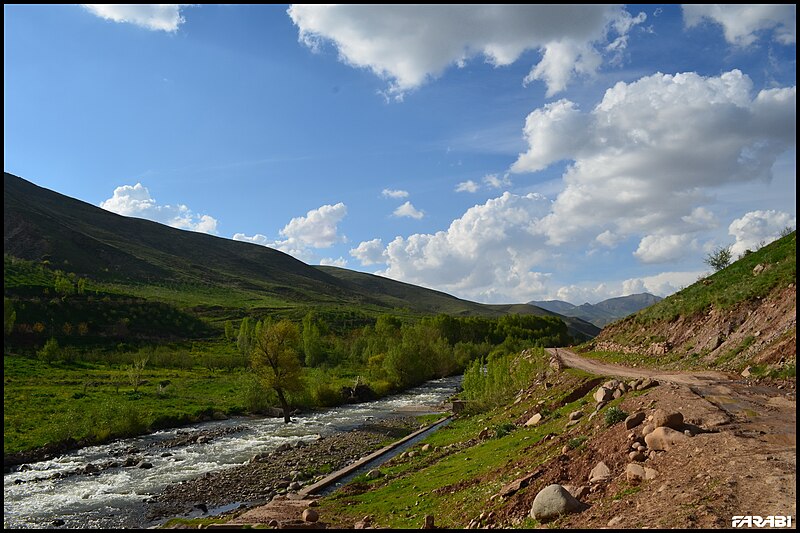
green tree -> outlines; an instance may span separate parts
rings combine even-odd
[[[275,391],[284,414],[285,424],[290,422],[290,409],[286,394],[298,393],[303,390],[302,369],[297,348],[300,343],[300,335],[297,325],[287,320],[281,320],[280,322],[265,324],[261,329],[260,333],[254,340],[251,356],[251,362],[253,370],[265,386]]]
[[[16,319],[16,313],[13,307],[13,304],[11,300],[7,298],[4,298],[4,333],[6,336],[11,334],[13,330]]]
[[[305,355],[305,362],[306,366],[315,367],[320,366],[325,360],[325,352],[320,329],[316,319],[312,311],[309,311],[304,317],[302,323],[302,337],[303,351]]]
[[[732,258],[731,246],[719,247],[708,254],[704,260],[705,263],[710,266],[716,271],[720,271],[730,265]]]
[[[39,360],[49,363],[55,361],[59,354],[60,348],[56,339],[51,337],[45,344],[41,350],[37,351],[37,356]]]
[[[58,270],[55,273],[54,288],[57,293],[63,296],[67,296],[75,293],[75,287],[72,281],[62,271]]]

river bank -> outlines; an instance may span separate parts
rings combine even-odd
[[[311,442],[299,441],[293,445],[287,445],[266,453],[254,455],[249,463],[215,472],[210,472],[200,477],[172,484],[148,500],[147,521],[158,522],[171,517],[198,517],[213,514],[219,510],[237,509],[262,504],[281,494],[294,493],[329,473],[343,468],[391,441],[397,440],[426,425],[413,417],[398,415],[383,419],[371,421],[351,431],[321,437]]]

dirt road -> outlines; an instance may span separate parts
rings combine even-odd
[[[690,372],[664,372],[656,370],[625,367],[582,357],[566,348],[548,348],[547,350],[551,355],[558,356],[566,366],[586,371],[598,375],[605,375],[619,377],[642,378],[649,378],[685,385],[702,385],[714,382],[726,382],[731,381],[731,376],[723,373],[710,371]]]

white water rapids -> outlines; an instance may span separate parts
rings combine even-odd
[[[372,418],[378,419],[404,409],[438,405],[454,393],[460,382],[461,375],[432,381],[403,393],[368,403],[343,406],[304,414],[295,418],[293,424],[284,424],[281,418],[251,419],[242,418],[206,423],[184,428],[162,431],[149,435],[81,449],[50,460],[30,464],[27,470],[4,474],[4,528],[45,528],[56,524],[71,528],[142,528],[147,497],[159,492],[169,484],[245,463],[255,454],[270,451],[286,442],[293,443],[301,440],[312,442],[321,436],[352,429]],[[204,444],[193,443],[168,449],[171,456],[161,457],[164,448],[153,445],[188,432],[205,431],[234,426],[245,426],[244,430],[216,437]],[[153,464],[151,469],[114,467],[92,475],[78,474],[56,479],[47,479],[58,473],[68,474],[91,463],[98,465],[113,460],[124,460],[131,448],[140,449],[136,455]]]

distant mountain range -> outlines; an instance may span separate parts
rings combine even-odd
[[[533,305],[566,316],[579,318],[602,328],[608,324],[625,317],[662,300],[663,298],[647,293],[640,293],[627,296],[608,299],[595,304],[585,303],[581,305],[575,305],[561,300],[533,301],[527,303]]]
[[[557,315],[565,321],[570,334],[580,341],[595,337],[600,329],[584,320],[526,304],[487,305],[460,299],[448,294],[370,274],[332,267],[310,266],[282,252],[266,247],[169,227],[152,221],[122,216],[38,186],[15,175],[4,173],[4,254],[77,274],[137,296],[171,302],[196,314],[216,317],[239,316],[251,310],[260,315],[268,314],[299,318],[311,307],[319,311],[346,312],[353,311],[372,316],[386,313],[413,316],[439,314],[496,317],[508,314]]]

